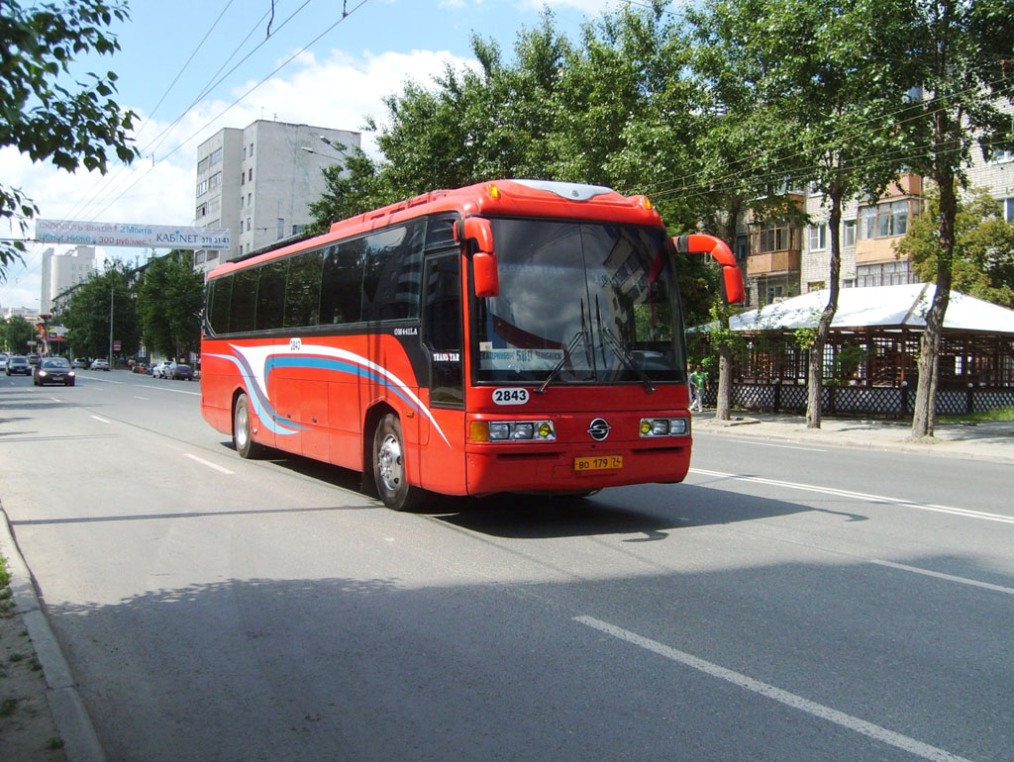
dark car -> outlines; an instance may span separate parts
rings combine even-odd
[[[176,380],[193,380],[194,374],[193,368],[190,365],[178,363],[171,363],[165,373],[166,377]]]
[[[39,364],[33,370],[33,381],[36,386],[40,386],[48,384],[61,384],[67,386],[75,386],[76,375],[69,361],[62,357],[46,357],[41,359]]]
[[[5,374],[8,376],[19,374],[28,376],[32,375],[32,367],[26,357],[16,355],[8,358],[5,368]]]

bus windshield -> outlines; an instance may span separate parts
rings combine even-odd
[[[678,295],[663,229],[604,223],[528,219],[493,219],[500,287],[499,296],[478,300],[476,335],[478,339],[478,378],[479,382],[556,384],[609,383],[685,382],[682,335],[680,331]]]

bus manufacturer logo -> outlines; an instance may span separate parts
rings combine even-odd
[[[595,418],[590,424],[588,430],[589,435],[596,441],[604,441],[608,436],[611,430],[610,426],[606,420],[602,418]]]

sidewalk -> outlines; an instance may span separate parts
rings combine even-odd
[[[801,443],[863,448],[869,450],[887,450],[1014,463],[1014,421],[999,421],[937,424],[933,437],[915,441],[911,435],[911,422],[863,419],[822,418],[820,429],[807,429],[805,416],[781,414],[732,412],[730,421],[717,421],[713,409],[694,416],[693,431],[744,437],[752,437]]]

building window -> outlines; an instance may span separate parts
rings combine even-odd
[[[854,246],[856,242],[856,219],[846,220],[843,223],[843,246]]]
[[[1002,200],[1004,220],[1010,223],[1014,223],[1014,198],[1007,198]]]
[[[907,199],[902,199],[894,201],[882,203],[875,206],[861,208],[859,212],[859,239],[869,239],[901,236],[906,234],[913,200]]]
[[[254,152],[254,144],[252,141],[249,146],[249,156],[253,158]]]
[[[869,287],[908,284],[912,282],[912,276],[910,268],[910,263],[906,260],[868,265],[861,265],[857,267],[857,286],[862,287]]]
[[[251,167],[248,171],[248,181],[252,182],[253,169]]]
[[[246,232],[250,232],[252,228],[251,222],[251,218],[248,217],[246,221]]]
[[[197,184],[196,195],[199,197],[204,194],[208,191],[208,180],[203,180]]]
[[[823,250],[827,248],[827,224],[818,225],[810,226],[809,231],[809,247],[811,251]]]
[[[999,149],[994,149],[991,153],[990,159],[991,163],[997,163],[995,164],[1014,162],[1014,149],[1009,149],[1005,150]]]
[[[767,222],[760,225],[759,236],[759,243],[758,248],[759,252],[787,251],[790,247],[791,235],[788,223],[782,222]]]

